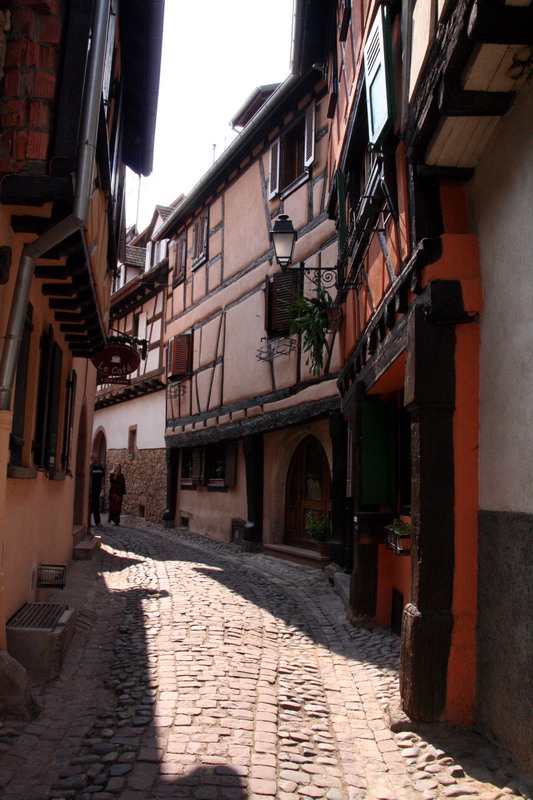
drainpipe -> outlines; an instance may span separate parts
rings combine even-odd
[[[96,0],[92,25],[91,45],[89,54],[82,107],[82,118],[76,163],[73,207],[70,215],[23,248],[16,279],[0,365],[0,465],[9,464],[9,437],[12,426],[11,399],[30,291],[37,259],[84,227],[88,218],[93,181],[93,177],[108,23],[110,10],[110,0]],[[4,525],[7,483],[5,469],[0,476],[0,649],[6,649],[4,601],[3,554],[4,538]]]

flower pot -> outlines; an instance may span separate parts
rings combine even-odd
[[[411,550],[411,535],[401,534],[386,527],[387,538],[386,536],[386,544],[387,548],[392,550],[399,555],[409,555]]]
[[[330,543],[328,542],[317,542],[317,549],[321,556],[325,557],[329,557],[330,553]]]

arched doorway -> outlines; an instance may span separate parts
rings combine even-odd
[[[305,518],[308,511],[327,514],[330,510],[330,499],[331,481],[328,461],[324,450],[320,442],[312,434],[301,441],[294,452],[288,469],[286,487],[285,535],[284,540],[285,544],[315,549],[315,543],[305,531]]]

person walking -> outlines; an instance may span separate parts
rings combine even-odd
[[[92,454],[90,468],[90,504],[91,512],[94,518],[94,523],[97,528],[101,525],[100,507],[100,497],[103,484],[105,477],[105,471],[104,467],[98,459],[97,454]]]
[[[110,476],[109,503],[109,507],[108,522],[112,522],[116,525],[120,525],[120,516],[122,507],[123,497],[126,492],[126,487],[124,475],[122,473],[121,465],[117,464],[113,472]]]

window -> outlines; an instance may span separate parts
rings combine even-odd
[[[28,304],[21,346],[20,347],[17,365],[16,381],[14,397],[12,430],[10,440],[10,463],[15,466],[22,466],[23,460],[23,451],[25,443],[24,435],[25,419],[27,384],[31,334],[33,329],[32,320],[33,311],[32,306]]]
[[[174,286],[184,280],[185,273],[187,249],[186,244],[186,234],[184,233],[169,244],[169,267],[172,273],[172,285]]]
[[[213,444],[203,447],[183,448],[182,453],[180,487],[186,489],[191,489],[201,485],[213,489],[223,489],[235,486],[236,476],[237,443],[232,441]]]
[[[167,258],[168,252],[168,239],[162,239],[162,240],[153,242],[153,241],[148,242],[146,249],[145,264],[145,271],[149,271],[153,267],[159,264]]]
[[[313,102],[301,117],[279,138],[272,145],[270,149],[269,176],[269,200],[274,197],[285,189],[294,188],[309,177],[309,169],[314,159],[315,121],[315,106]]]
[[[192,334],[181,334],[173,337],[168,343],[167,348],[167,378],[173,379],[189,375],[191,370],[192,338]]]
[[[367,106],[368,112],[368,126],[369,142],[376,148],[380,146],[389,130],[393,121],[395,111],[394,106],[394,93],[392,67],[391,40],[388,12],[384,6],[380,6],[364,49],[364,60]]]
[[[41,360],[39,376],[39,386],[34,445],[34,460],[38,467],[43,468],[51,472],[55,472],[58,443],[58,427],[61,385],[62,350],[54,340],[52,328],[50,326],[48,332],[42,336],[41,345]]]
[[[266,329],[269,336],[278,336],[289,333],[292,320],[292,316],[289,309],[301,289],[301,280],[297,271],[288,269],[285,273],[281,271],[266,280]]]
[[[208,239],[208,219],[207,210],[203,210],[195,220],[192,227],[192,264],[193,268],[198,266],[207,259]]]
[[[133,426],[130,426],[128,432],[128,458],[132,459],[135,458],[137,447],[137,425]]]
[[[77,382],[77,374],[73,369],[67,380],[67,385],[63,437],[63,447],[61,457],[62,470],[71,475],[70,468],[70,464],[72,452],[72,444]]]

